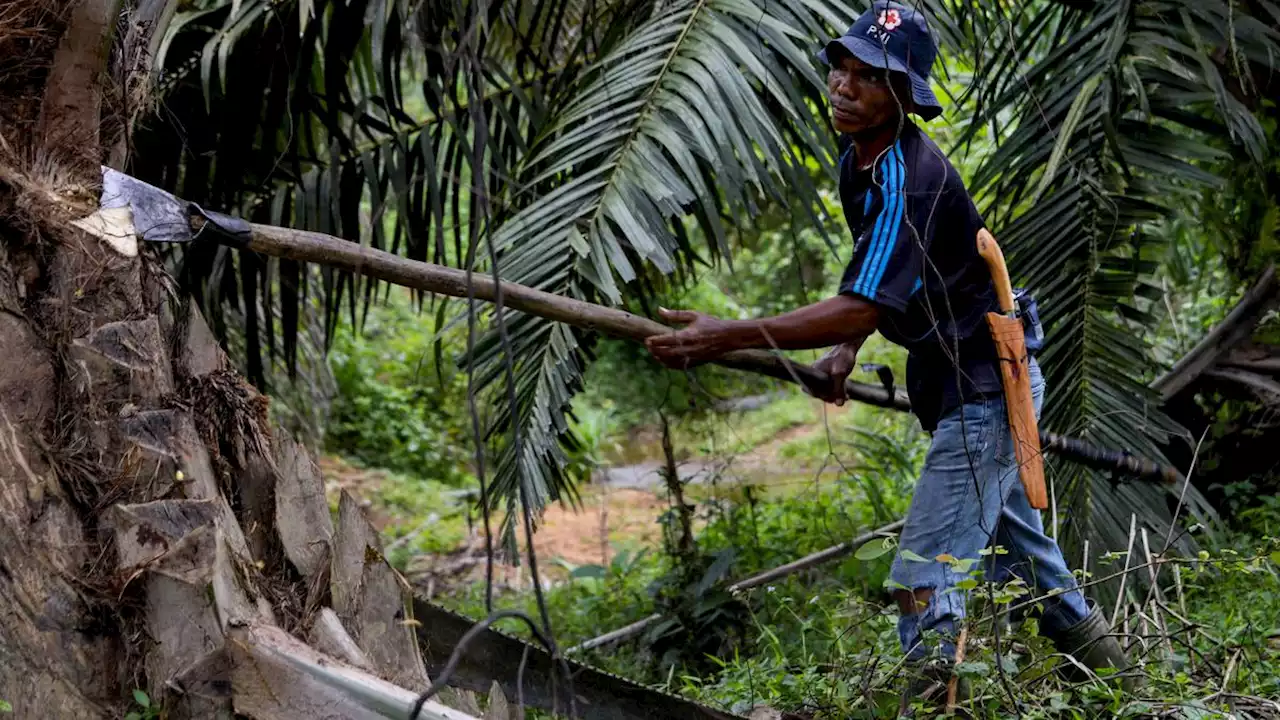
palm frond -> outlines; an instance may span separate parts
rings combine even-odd
[[[1130,448],[1156,458],[1173,441],[1187,442],[1186,433],[1159,410],[1163,400],[1142,381],[1154,357],[1139,329],[1155,322],[1153,304],[1161,296],[1153,282],[1163,250],[1151,228],[1179,211],[1178,201],[1221,182],[1222,160],[1233,152],[1246,159],[1263,157],[1264,136],[1258,121],[1226,87],[1233,57],[1276,56],[1280,38],[1238,7],[1211,0],[1124,0],[1112,3],[1028,3],[1016,10],[997,12],[989,4],[968,2],[951,5],[950,25],[977,29],[961,40],[961,50],[976,58],[973,85],[966,96],[973,109],[973,127],[994,127],[998,145],[971,181],[971,188],[983,200],[985,218],[1005,243],[1012,271],[1040,299],[1048,340],[1042,359],[1049,388],[1044,423],[1050,430],[1079,434],[1103,445]],[[1171,502],[1166,494],[1112,486],[1093,473],[1060,467],[1057,487],[1074,503],[1066,539],[1074,546],[1091,536],[1095,550],[1125,550],[1129,511],[1160,534],[1169,528]],[[1194,487],[1186,495],[1192,515],[1203,521],[1213,512]],[[1215,137],[1230,138],[1226,148]]]
[[[293,2],[277,0],[201,0],[177,16],[161,46],[161,114],[139,136],[138,175],[191,200],[259,219],[322,231],[437,263],[460,264],[470,237],[471,176],[481,177],[495,190],[501,187],[555,98],[547,86],[566,86],[585,64],[581,49],[592,34],[571,30],[596,26],[585,14],[596,2],[491,3],[492,18],[474,16],[475,4],[419,3],[383,0]],[[175,266],[195,291],[220,336],[224,336],[223,306],[247,309],[246,282],[263,289],[273,263],[258,263],[237,253],[195,251],[174,257]],[[330,329],[343,312],[355,323],[374,290],[361,278],[325,271],[319,289]],[[485,85],[477,90],[464,83],[464,66],[456,60],[475,48],[461,48],[474,24],[487,27]],[[480,109],[489,138],[483,167],[473,172],[466,149],[472,139],[473,105]],[[294,363],[291,324],[279,349]],[[257,346],[248,347],[248,368],[264,366]]]
[[[817,197],[804,164],[810,156],[832,165],[822,114],[824,86],[816,71],[812,43],[849,23],[856,12],[835,0],[778,3],[761,0],[539,0],[535,2],[411,3],[394,0],[197,0],[176,20],[164,42],[163,112],[139,139],[137,175],[191,200],[267,222],[318,230],[422,260],[494,271],[513,281],[589,299],[619,300],[642,293],[649,276],[728,254],[725,219],[752,212],[762,195]],[[191,248],[173,261],[222,338],[232,321],[256,327],[245,339],[246,367],[262,383],[277,352],[293,363],[301,303],[318,300],[329,332],[343,318],[357,325],[375,290],[361,278],[322,268],[315,272],[218,248]],[[516,375],[516,407],[503,410],[492,432],[521,426],[522,446],[501,441],[496,497],[514,497],[516,476],[529,477],[534,507],[568,495],[558,443],[571,443],[564,417],[585,365],[587,336],[531,318],[509,317]],[[499,392],[502,348],[494,332],[481,340],[472,358],[486,389]],[[283,311],[266,317],[254,297],[270,294]],[[489,241],[499,256],[496,268],[486,261]],[[696,247],[694,224],[709,241]]]
[[[830,165],[833,159],[821,131],[822,84],[807,46],[822,29],[824,16],[851,18],[852,12],[836,3],[806,3],[803,7],[753,0],[687,0],[656,11],[592,66],[535,140],[517,170],[518,180],[500,202],[514,213],[492,232],[502,278],[577,298],[621,302],[625,286],[652,268],[667,274],[700,253],[680,224],[687,216],[704,229],[710,257],[728,255],[723,218],[753,210],[754,198],[763,193],[784,200],[787,188],[807,187],[811,181],[792,145]],[[559,442],[567,437],[565,415],[587,359],[583,334],[534,317],[518,316],[511,321],[512,349],[506,355],[492,334],[477,348],[473,361],[485,386],[498,384],[504,361],[513,363],[517,377],[517,407],[499,409],[492,430],[497,433],[520,427],[521,447],[507,441],[501,450],[494,487],[498,497],[512,498],[519,478],[528,479],[533,507],[571,496]]]

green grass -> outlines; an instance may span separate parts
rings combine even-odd
[[[431,317],[418,313],[407,290],[392,287],[388,302],[373,309],[360,334],[343,325],[336,337],[329,359],[338,388],[326,436],[328,450],[375,466],[459,486],[470,482],[470,458],[465,376],[450,362],[462,344],[457,330],[440,335],[433,334]]]
[[[1171,707],[1181,707],[1184,718],[1222,717],[1234,692],[1237,705],[1280,694],[1280,542],[1256,531],[1234,534],[1229,544],[1178,570],[1185,595],[1169,594],[1169,607],[1187,606],[1187,626],[1167,612],[1162,618],[1172,633],[1190,643],[1175,643],[1173,656],[1163,656],[1166,645],[1153,637],[1143,671],[1148,678],[1143,689],[1131,695],[1103,683],[1070,688],[1051,672],[1058,659],[1049,643],[1037,635],[1033,618],[1003,631],[999,654],[989,621],[973,626],[963,671],[976,691],[968,709],[974,718],[989,720],[1017,717],[1008,693],[1013,692],[1025,718],[1154,717]],[[594,652],[583,659],[601,668],[738,713],[747,713],[754,704],[766,704],[780,709],[816,711],[819,718],[892,718],[903,676],[896,632],[896,612],[884,588],[891,553],[864,560],[853,557],[820,567],[816,572],[791,576],[747,593],[747,635],[732,649],[698,669],[682,662],[668,664],[637,642]],[[736,555],[726,577],[737,578],[780,564],[868,529],[876,523],[876,510],[861,481],[849,477],[806,494],[707,505],[708,521],[698,538],[699,550],[709,555],[731,547]],[[672,561],[659,554],[621,556],[616,568],[596,569],[547,591],[548,605],[560,644],[569,645],[649,615],[655,607],[651,594],[658,581],[672,573]],[[483,616],[482,590],[475,586],[455,597],[451,604],[474,617]],[[1017,586],[994,588],[994,602],[1007,604],[1028,600]],[[531,594],[502,597],[501,605],[536,612]],[[865,479],[888,489],[895,481],[880,472]],[[1256,528],[1275,527],[1279,515],[1254,518]],[[1236,718],[1277,716],[1236,712]],[[907,492],[893,509],[902,510]]]

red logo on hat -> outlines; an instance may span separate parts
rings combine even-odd
[[[894,9],[881,11],[879,18],[879,24],[887,30],[891,31],[901,26],[902,22],[899,10]]]

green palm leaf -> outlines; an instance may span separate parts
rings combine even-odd
[[[505,201],[520,208],[492,232],[504,279],[575,297],[620,303],[626,286],[650,268],[668,274],[699,252],[675,224],[690,216],[705,229],[711,256],[727,255],[723,218],[751,210],[754,196],[764,193],[785,201],[784,188],[808,186],[807,172],[791,145],[830,164],[831,158],[815,108],[822,107],[823,83],[815,71],[810,44],[825,18],[849,18],[853,13],[836,3],[808,3],[802,8],[758,0],[687,0],[657,10],[591,67],[536,139],[518,170],[519,182],[537,190],[512,193]],[[518,423],[523,445],[503,444],[494,482],[495,496],[511,499],[521,478],[528,481],[532,507],[572,496],[559,445],[568,436],[565,415],[587,359],[582,333],[531,316],[511,319],[512,354],[506,356],[492,334],[475,349],[474,362],[486,387],[497,383],[508,358],[517,372],[517,407],[499,409],[492,430],[502,433]]]
[[[640,294],[649,274],[687,269],[707,255],[728,257],[725,220],[753,210],[761,195],[817,197],[804,164],[807,155],[831,166],[812,43],[849,23],[855,12],[834,0],[808,0],[793,4],[750,0],[656,3],[645,0],[419,3],[391,0],[198,0],[185,7],[164,41],[164,116],[139,134],[138,175],[191,200],[263,221],[319,230],[419,259],[492,271],[485,259],[492,240],[502,278],[579,297],[615,302]],[[269,365],[257,356],[282,352],[292,364],[300,306],[318,296],[328,331],[344,317],[357,324],[375,289],[362,279],[327,269],[314,272],[221,249],[194,248],[174,254],[173,263],[222,337],[231,321],[255,327],[245,342],[248,370]],[[492,426],[497,438],[515,422],[523,430],[521,451],[502,443],[496,497],[515,497],[516,476],[530,477],[532,505],[571,495],[559,469],[560,443],[569,443],[564,415],[585,366],[587,336],[531,318],[509,317],[516,369],[516,407],[504,409]],[[499,392],[501,346],[495,333],[483,337],[472,355],[484,387]],[[266,293],[281,305],[283,343],[274,343],[274,315],[254,319]],[[694,224],[708,241],[695,247]]]
[[[1042,305],[1048,344],[1041,357],[1049,387],[1043,424],[1051,430],[1081,435],[1101,444],[1161,458],[1161,447],[1191,439],[1159,410],[1163,399],[1145,384],[1154,357],[1140,330],[1156,323],[1152,279],[1164,254],[1160,233],[1149,232],[1179,210],[1177,203],[1199,189],[1221,183],[1214,164],[1234,151],[1256,159],[1263,155],[1263,135],[1259,123],[1225,87],[1232,57],[1276,56],[1280,37],[1240,9],[1222,2],[1191,0],[1127,0],[1111,3],[1029,3],[1019,9],[998,12],[988,3],[963,2],[948,6],[948,25],[972,29],[951,48],[975,58],[973,82],[966,95],[973,112],[969,141],[980,127],[996,128],[997,148],[972,178],[971,188],[982,199],[986,218],[1006,246],[1015,279],[1035,291]],[[1130,511],[1160,538],[1170,529],[1169,493],[1151,488],[1115,487],[1098,475],[1070,467],[1057,468],[1057,489],[1074,508],[1064,529],[1071,547],[1088,537],[1097,551],[1126,549]],[[1192,487],[1186,497],[1191,516],[1205,522],[1213,516],[1204,498]],[[1214,136],[1229,136],[1235,148],[1215,146]]]
[[[482,170],[487,181],[499,185],[522,155],[554,96],[547,87],[566,86],[584,65],[583,47],[598,38],[566,29],[597,26],[585,13],[597,4],[585,2],[510,3],[497,18],[474,17],[474,5],[373,0],[286,2],[268,0],[198,0],[173,21],[161,47],[163,113],[139,134],[138,175],[189,199],[260,220],[327,232],[419,259],[461,264],[471,237],[470,153],[473,106],[481,108],[488,134]],[[245,284],[269,291],[277,263],[244,258],[238,253],[196,251],[174,254],[174,267],[194,290],[220,337],[226,335],[225,307],[238,317],[254,308]],[[323,270],[317,288],[330,330],[343,312],[355,323],[374,288],[359,277]],[[471,91],[457,41],[474,35],[452,31],[478,24],[487,28],[483,87]],[[294,361],[296,327],[288,323],[281,348],[289,365]],[[278,287],[285,305],[301,306],[307,289]],[[249,343],[248,367],[263,366],[259,344]]]

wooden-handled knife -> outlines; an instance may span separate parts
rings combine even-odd
[[[1012,286],[1002,251],[989,231],[984,228],[977,233],[978,251],[990,270],[997,297],[999,312],[989,312],[986,317],[999,359],[1009,423],[1021,480],[1031,506],[1036,509],[1047,509],[1048,499],[1044,476],[1043,459],[1029,373],[1029,356],[1026,349],[1022,319],[1018,315]]]

